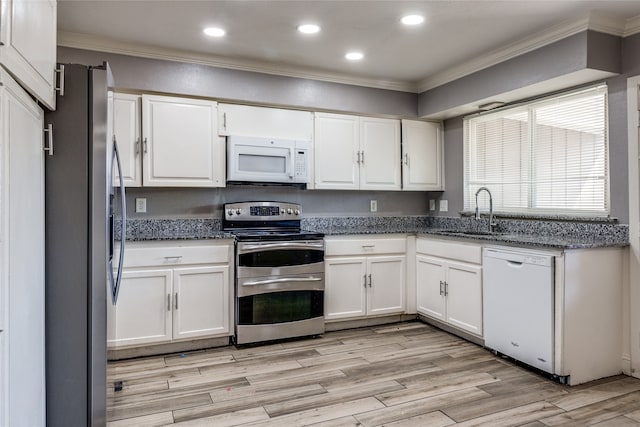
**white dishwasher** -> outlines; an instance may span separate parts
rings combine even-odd
[[[538,252],[530,252],[517,249],[485,248],[483,252],[483,284],[484,332],[485,346],[491,349],[549,373],[554,373],[554,255]]]

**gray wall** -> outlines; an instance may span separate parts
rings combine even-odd
[[[617,51],[621,60],[621,75],[607,80],[609,97],[609,123],[611,216],[619,218],[620,223],[628,223],[629,219],[628,191],[627,126],[627,107],[626,82],[628,77],[640,74],[640,33],[624,39],[619,43],[614,43],[608,38],[595,37],[599,41],[593,46],[601,46],[603,42],[611,51],[606,49],[599,54],[592,53],[590,57],[609,57],[609,61]],[[449,201],[449,213],[462,211],[463,205],[463,117],[457,117],[444,121],[446,191],[440,196]],[[475,73],[448,85],[450,97],[458,102],[468,102],[468,86],[472,80],[474,86],[481,87],[485,86],[485,82],[495,91],[500,91],[499,82],[504,81],[504,91],[512,89],[518,80],[521,86],[537,80],[539,71],[537,67],[516,70],[507,68],[500,70],[500,63],[493,68],[494,73]],[[549,59],[539,55],[546,50],[542,48],[535,52],[533,59],[553,69],[559,68],[557,62],[562,62],[553,49],[549,52]],[[601,58],[592,61],[603,61]]]
[[[606,34],[590,31],[584,31],[535,50],[455,80],[420,94],[418,110],[420,116],[426,116],[480,100],[496,96],[519,88],[546,81],[590,68],[603,71],[619,73],[621,69],[620,58],[620,38]]]
[[[420,192],[310,190],[267,186],[231,186],[223,189],[187,188],[172,189],[156,188],[127,188],[127,197],[128,215],[133,218],[164,218],[168,217],[203,218],[222,218],[222,204],[229,202],[261,200],[272,200],[298,203],[302,204],[304,216],[348,216],[421,215],[426,215],[430,193]],[[136,197],[143,197],[147,199],[147,214],[137,214],[134,211]],[[377,199],[378,213],[369,213],[370,202]]]
[[[108,61],[112,70],[115,88],[119,90],[125,90],[168,93],[237,101],[254,104],[277,105],[319,110],[354,112],[363,114],[417,117],[417,94],[296,78],[212,67],[203,65],[184,63],[60,47],[57,54],[58,62],[93,65]]]

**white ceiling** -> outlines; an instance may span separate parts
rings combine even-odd
[[[622,36],[640,32],[640,0],[527,0],[459,0],[397,1],[291,0],[236,0],[232,1],[148,0],[58,0],[58,45],[151,57],[184,60],[218,66],[416,92],[420,92],[588,28]],[[426,22],[416,27],[404,27],[398,20],[407,13],[424,14]],[[296,31],[297,25],[309,22],[320,24],[322,31],[315,35],[302,35]],[[202,29],[209,26],[220,26],[228,32],[225,37],[217,39],[203,35]],[[343,58],[348,49],[361,50],[365,55],[364,60],[354,63]]]

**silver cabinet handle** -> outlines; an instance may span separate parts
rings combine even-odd
[[[179,255],[177,256],[165,256],[164,259],[168,261],[171,260],[179,261],[178,260],[182,259],[183,256]]]
[[[444,291],[443,290],[443,286],[444,282],[442,281],[439,282],[440,286],[440,290],[439,294],[442,295],[443,295]]]
[[[372,285],[372,275],[370,274],[368,275],[369,281],[369,286],[371,289]]]
[[[409,160],[408,153],[405,153],[404,156],[404,162],[405,166],[409,166]]]
[[[171,294],[167,294],[167,311],[171,311]]]
[[[360,151],[357,151],[357,161],[356,159],[357,164],[360,164],[361,163],[360,156]]]
[[[226,113],[227,112],[223,113],[223,127],[225,130],[226,132],[227,128],[227,118]]]
[[[365,152],[363,151],[361,151],[361,162],[364,166],[365,160]]]
[[[176,311],[178,308],[178,294],[176,291],[175,295],[175,299],[174,304]]]
[[[140,152],[140,137],[138,137],[136,138],[135,147],[135,155],[138,156]]]
[[[58,91],[60,96],[64,96],[65,88],[65,66],[62,64],[60,64],[59,68],[54,70],[55,72],[59,77],[59,85],[53,89],[56,91]]]
[[[363,276],[363,285],[365,289],[367,286],[367,276],[365,273]]]
[[[49,156],[53,156],[54,154],[53,130],[53,126],[51,123],[46,126],[48,127],[44,129],[44,131],[48,136],[47,140],[48,142],[48,146],[46,146],[42,149],[47,152]]]
[[[146,155],[147,152],[147,137],[145,137],[143,143],[143,150]]]
[[[448,284],[445,280],[444,285],[444,295],[447,296],[448,296]]]
[[[371,249],[375,248],[375,244],[369,244],[367,245],[362,245],[360,246],[364,249],[368,249],[371,248]]]

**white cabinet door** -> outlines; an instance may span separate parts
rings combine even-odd
[[[55,0],[3,0],[0,4],[0,61],[22,85],[28,91],[50,109],[55,110],[56,101],[55,94],[56,41],[57,23],[57,5]]]
[[[218,135],[235,135],[257,137],[311,141],[313,137],[313,112],[303,111],[230,104],[219,104],[218,109]]]
[[[444,190],[443,179],[443,146],[441,136],[441,126],[437,123],[406,120],[402,120],[402,151],[403,155],[402,162],[402,190],[417,191],[433,191]]]
[[[112,334],[113,340],[107,344],[112,347],[119,347],[142,344],[170,342],[172,337],[172,269],[156,269],[154,270],[124,270],[122,277],[122,281],[118,300],[115,310],[116,319],[115,324],[116,332]]]
[[[446,283],[447,281],[447,322],[459,328],[480,336],[482,335],[482,270],[481,266],[463,263],[448,262]]]
[[[446,280],[446,264],[443,260],[422,255],[416,255],[416,262],[417,302],[417,309],[420,314],[427,315],[442,321],[446,320],[445,312],[446,308],[446,302],[444,294],[444,284]]]
[[[362,117],[360,121],[360,190],[401,190],[400,142],[400,124],[399,120]]]
[[[365,316],[366,314],[366,290],[365,286],[366,264],[366,257],[346,257],[344,258],[325,258],[325,319],[329,320]]]
[[[45,289],[44,266],[44,198],[43,111],[5,71],[0,68],[0,425],[13,426],[45,425]]]
[[[230,328],[229,309],[229,265],[221,266],[183,268],[174,269],[173,322],[173,339],[191,338],[216,335],[229,335]]]
[[[141,109],[140,111],[141,95],[114,93],[113,98],[113,133],[117,142],[123,170],[123,176],[125,187],[140,187],[142,184],[142,167],[141,156],[142,146],[140,138]],[[117,172],[117,168],[114,168],[114,185],[119,187],[119,182]]]
[[[213,101],[161,96],[142,95],[143,125],[143,148],[144,154],[143,171],[144,175],[143,182],[144,186],[160,186],[223,187],[225,183],[225,150],[223,139],[217,135],[217,103]]]
[[[405,280],[406,260],[406,256],[381,256],[367,258],[367,280],[369,286],[367,290],[367,315],[380,315],[402,313],[405,311]]]
[[[355,116],[321,113],[315,113],[315,126],[315,151],[314,155],[315,169],[315,189],[358,189],[360,180],[358,158],[360,134],[359,118]]]

